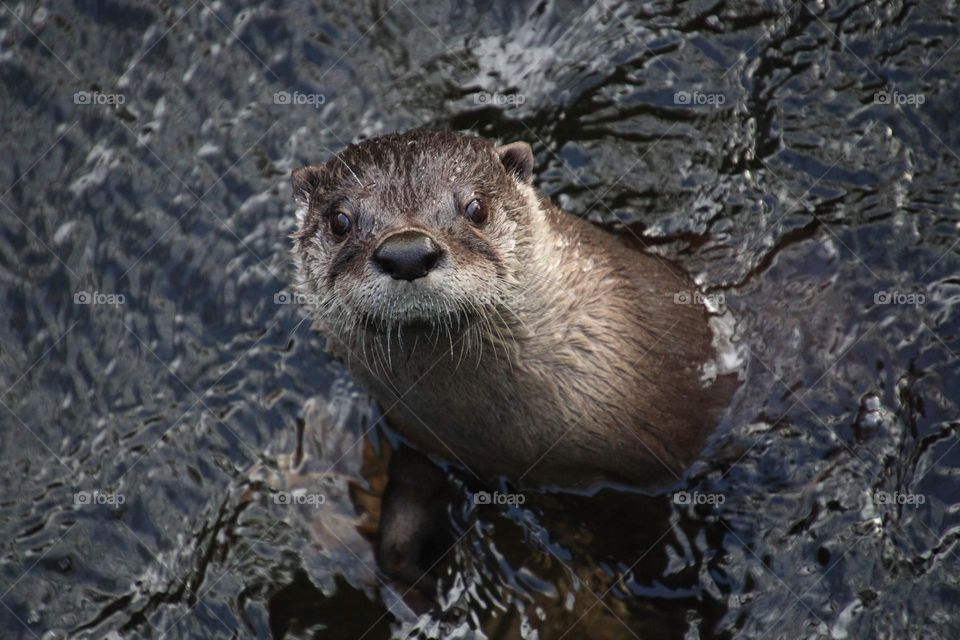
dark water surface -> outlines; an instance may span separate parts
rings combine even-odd
[[[721,638],[960,638],[960,272],[960,8],[953,2],[816,2],[484,3],[252,3],[199,1],[175,6],[113,2],[7,3],[0,9],[0,202],[0,638],[264,637]],[[679,504],[671,491],[652,496],[606,491],[592,498],[533,494],[520,509],[477,505],[455,475],[449,530],[456,543],[437,567],[442,593],[435,601],[380,579],[369,546],[383,483],[378,428],[357,444],[379,415],[369,399],[325,353],[287,292],[292,272],[287,246],[294,219],[288,173],[361,137],[425,124],[534,144],[539,185],[569,211],[615,227],[619,218],[662,255],[673,257],[723,300],[742,359],[742,384],[706,453],[676,488],[707,504]],[[278,496],[297,488],[326,498],[323,505],[287,504]]]

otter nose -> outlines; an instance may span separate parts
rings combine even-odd
[[[373,254],[373,260],[388,274],[395,279],[411,281],[424,276],[434,267],[441,255],[441,250],[429,236],[419,231],[405,231],[389,237],[380,244]]]

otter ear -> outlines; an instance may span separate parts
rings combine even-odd
[[[528,143],[524,142],[515,142],[497,147],[496,152],[507,173],[515,177],[523,183],[528,184],[532,181],[534,162],[534,157],[532,149]]]
[[[323,165],[309,165],[294,170],[291,175],[291,180],[294,198],[301,209],[305,210],[309,208],[310,198],[320,185],[324,170]]]

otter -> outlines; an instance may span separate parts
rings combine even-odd
[[[534,187],[534,153],[525,141],[502,145],[468,134],[418,129],[354,143],[323,164],[301,167],[291,174],[298,219],[292,239],[298,290],[305,298],[329,349],[378,400],[388,424],[408,444],[394,454],[381,522],[380,560],[387,573],[415,578],[421,543],[412,531],[437,514],[435,503],[445,476],[427,457],[458,465],[485,482],[504,476],[519,486],[589,487],[604,482],[649,487],[675,481],[701,450],[726,396],[706,377],[704,365],[715,356],[707,309],[701,304],[683,304],[682,294],[697,290],[687,273],[663,258],[635,249],[623,238],[564,211]]]

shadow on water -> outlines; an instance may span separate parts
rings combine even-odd
[[[0,8],[2,160],[0,167],[0,637],[125,637],[858,638],[960,637],[957,557],[960,402],[960,244],[958,86],[960,24],[950,3],[579,3],[388,3],[283,5],[271,2],[118,5],[80,1]],[[289,234],[295,224],[288,172],[361,138],[426,124],[534,145],[538,185],[564,208],[682,265],[722,306],[743,382],[701,459],[673,487],[649,494],[608,490],[590,496],[525,491],[523,505],[476,504],[477,490],[452,470],[448,534],[454,542],[438,552],[439,594],[426,594],[385,581],[373,557],[387,454],[377,409],[324,349],[290,296]]]

